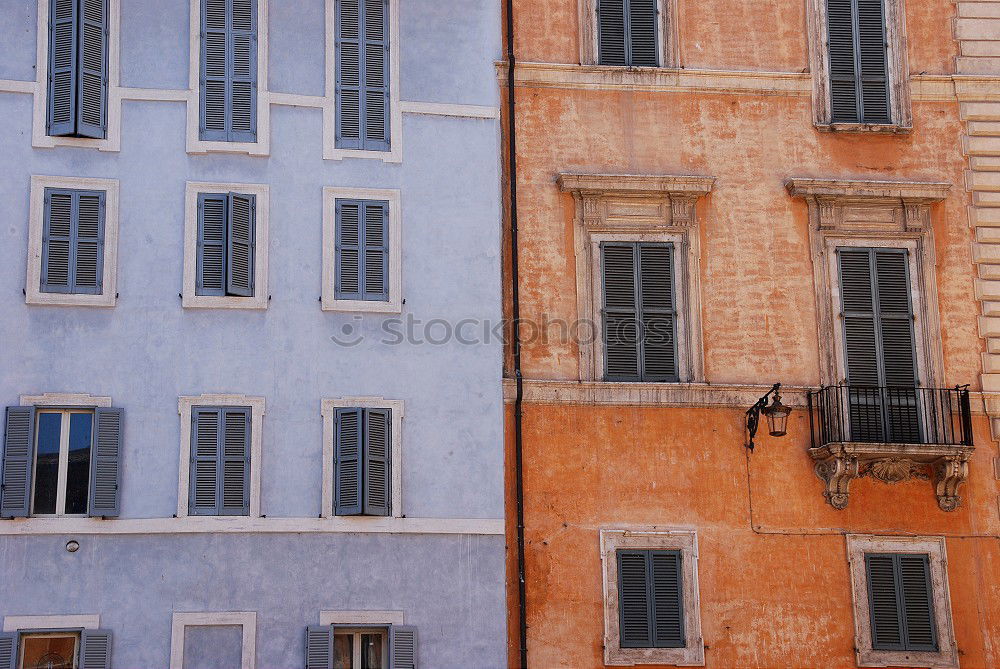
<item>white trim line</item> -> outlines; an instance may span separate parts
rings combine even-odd
[[[100,617],[98,613],[89,615],[39,615],[5,616],[3,620],[3,632],[13,632],[23,630],[64,629],[69,628],[100,629]]]
[[[35,81],[14,80],[0,79],[0,92],[11,93],[36,94],[38,85]]]
[[[98,396],[80,393],[44,393],[40,395],[20,395],[19,400],[21,406],[82,408],[97,407],[112,407],[112,397]]]
[[[170,669],[184,669],[184,654],[185,628],[189,626],[242,626],[242,641],[241,664],[240,669],[254,669],[256,644],[256,612],[174,612],[172,617],[171,640]]]
[[[400,625],[404,623],[404,611],[333,611],[321,610],[319,614],[319,625],[345,625],[361,627],[372,625],[376,626],[387,625]]]
[[[483,119],[500,119],[500,107],[430,102],[400,101],[401,111],[405,113]]]
[[[251,449],[249,507],[250,518],[258,518],[260,513],[261,464],[262,458],[262,424],[265,411],[265,398],[252,396],[233,394],[205,394],[198,396],[183,396],[179,398],[178,407],[181,422],[180,429],[180,452],[177,509],[177,518],[187,518],[189,502],[188,496],[190,469],[191,425],[192,407],[197,406],[249,406],[251,410]],[[214,518],[211,516],[198,516],[193,518]]]
[[[119,95],[122,100],[143,101],[157,101],[188,102],[191,97],[191,91],[184,89],[165,89],[147,88],[123,87],[119,89]]]

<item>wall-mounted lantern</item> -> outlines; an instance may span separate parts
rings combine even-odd
[[[760,414],[763,413],[768,422],[769,435],[778,437],[786,435],[787,419],[791,412],[791,408],[781,403],[779,391],[782,384],[776,382],[772,388],[746,411],[746,422],[748,437],[747,447],[752,451],[755,445],[754,441],[758,428]],[[772,403],[768,405],[768,400],[773,395]]]

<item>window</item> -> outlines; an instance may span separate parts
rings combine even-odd
[[[390,85],[389,0],[335,0],[336,148],[381,151],[390,151]]]
[[[335,414],[335,515],[366,515],[385,516],[390,515],[391,417],[391,409],[373,408],[337,408]]]
[[[919,554],[898,554],[865,554],[870,610],[872,614],[872,647],[878,650],[938,651],[934,624],[928,556]]]
[[[617,550],[620,624],[622,648],[684,648],[683,600],[681,563],[682,559],[680,551],[635,551]]]
[[[115,408],[83,408],[75,409],[17,406],[6,409],[3,467],[3,487],[0,499],[0,515],[8,518],[34,515],[115,517],[119,512],[120,459],[122,438],[122,410]]]
[[[111,632],[107,630],[91,629],[22,629],[17,631],[0,633],[0,666],[22,669],[34,669],[42,666],[48,669],[106,669],[110,666]]]
[[[85,137],[103,139],[106,133],[108,77],[108,33],[109,15],[108,0],[49,0],[48,70],[47,93],[47,135],[54,136]]]
[[[337,625],[308,626],[306,633],[306,669],[416,669],[416,628],[409,626],[392,624],[385,627],[357,627]]]
[[[603,330],[605,349],[605,380],[642,381],[678,381],[675,326],[676,308],[674,297],[674,244],[605,242],[601,246],[603,282]]]
[[[659,62],[657,55],[657,17],[658,13],[657,0],[598,0],[597,8],[598,26],[599,64],[604,65],[635,66],[657,66]]]
[[[215,407],[199,406],[192,409],[190,483],[189,511],[191,515],[249,515],[249,493],[251,458],[251,407]]]
[[[200,139],[207,140],[237,142],[255,142],[257,115],[257,0],[202,0],[201,23],[201,54]]]

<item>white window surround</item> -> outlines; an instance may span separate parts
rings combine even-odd
[[[323,159],[340,160],[347,158],[362,158],[377,159],[389,163],[402,163],[402,106],[400,100],[400,51],[399,0],[388,0],[389,15],[390,65],[389,97],[390,111],[390,152],[336,148],[336,31],[335,0],[325,0],[326,37],[325,52],[326,56],[325,67],[325,98],[323,120]]]
[[[256,612],[175,612],[172,617],[170,655],[170,669],[184,669],[184,651],[185,631],[186,627],[205,626],[240,626],[242,630],[242,648],[240,669],[254,669],[256,646]]]
[[[180,452],[177,509],[176,518],[188,518],[190,473],[192,408],[198,406],[251,407],[251,441],[250,464],[249,518],[260,518],[261,465],[262,457],[262,426],[265,409],[265,397],[231,394],[204,394],[199,396],[183,396],[179,398],[178,407],[180,418]]]
[[[680,66],[677,0],[657,0],[658,6],[658,52],[660,68],[674,68]],[[578,4],[580,33],[580,64],[585,65],[597,65],[599,56],[597,17],[598,0],[577,0]],[[616,70],[627,69],[621,66],[606,66]]]
[[[827,0],[807,0],[807,28],[809,47],[810,69],[812,73],[812,93],[814,126],[823,131],[872,132],[892,133],[909,132],[912,127],[911,97],[909,80],[910,74],[907,56],[904,0],[884,0],[889,88],[889,107],[892,124],[833,123],[830,95],[828,34],[827,17]]]
[[[27,273],[25,291],[25,300],[28,305],[114,307],[117,296],[117,259],[119,212],[119,180],[113,179],[32,175],[30,185]],[[103,293],[97,294],[48,293],[40,290],[44,226],[45,192],[46,188],[59,188],[97,190],[105,192],[104,238],[102,283]]]
[[[601,528],[600,533],[604,604],[604,664],[608,666],[628,666],[646,664],[666,664],[680,666],[704,666],[704,646],[701,627],[697,561],[698,557],[697,534],[693,528],[658,526],[629,526],[617,528]],[[684,617],[686,646],[682,648],[620,648],[620,631],[617,550],[677,550],[681,552]]]
[[[360,627],[377,626],[400,625],[404,623],[404,613],[400,611],[332,611],[322,610],[319,614],[319,625],[347,625]]]
[[[377,516],[338,516],[334,514],[334,429],[335,409],[340,408],[387,408],[391,410],[391,458],[390,462],[391,482],[391,518],[403,518],[402,507],[402,422],[404,414],[404,402],[400,400],[388,400],[381,397],[358,397],[324,398],[321,402],[321,414],[323,419],[322,508],[321,517],[364,526],[385,518]]]
[[[322,311],[347,311],[373,313],[402,313],[402,279],[401,275],[402,259],[401,216],[400,191],[395,189],[379,189],[324,187],[323,192],[323,258],[321,306]],[[389,297],[388,301],[337,299],[335,290],[336,270],[336,242],[337,234],[336,203],[338,199],[380,200],[389,202],[388,241],[389,249],[388,272],[388,283]]]
[[[111,397],[97,396],[79,393],[45,393],[41,395],[20,395],[19,400],[21,406],[72,408],[85,408],[112,407]]]
[[[855,628],[855,648],[858,667],[882,667],[895,666],[955,668],[959,667],[958,649],[954,634],[947,571],[946,543],[944,537],[922,537],[847,535],[846,543],[850,572]],[[865,553],[896,553],[927,554],[929,560],[934,613],[939,650],[935,652],[921,651],[889,651],[872,649],[871,623],[865,557]]]
[[[187,99],[186,147],[188,153],[207,153],[212,152],[243,153],[255,156],[267,156],[270,152],[270,102],[268,92],[268,0],[256,0],[257,8],[257,122],[255,142],[234,142],[202,140],[200,134],[201,18],[201,0],[190,0],[190,24],[189,89]]]
[[[182,306],[187,308],[246,309],[267,309],[269,298],[267,281],[268,273],[269,227],[269,186],[262,184],[223,183],[204,182],[185,182],[184,252]],[[249,297],[233,296],[196,295],[198,226],[198,194],[203,193],[221,193],[236,192],[255,196],[254,296]]]
[[[66,629],[100,629],[100,616],[96,614],[84,615],[68,614],[66,615],[41,615],[5,616],[3,620],[3,632],[9,632],[39,630]]]
[[[600,243],[606,241],[674,242],[675,250],[674,280],[676,291],[678,372],[680,383],[704,381],[703,342],[701,323],[700,256],[700,236],[696,219],[696,200],[710,193],[715,177],[691,176],[588,175],[563,173],[559,175],[558,184],[562,190],[573,194],[575,203],[574,232],[576,255],[577,317],[593,324],[592,332],[581,334],[578,344],[580,381],[601,381],[604,377],[603,324],[602,320],[603,286],[601,271]]]

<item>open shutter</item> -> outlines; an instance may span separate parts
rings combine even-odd
[[[334,631],[332,625],[324,626],[310,626],[306,628],[306,647],[305,652],[306,660],[305,665],[306,669],[333,669],[334,637]]]
[[[362,125],[361,121],[362,93],[362,79],[361,70],[363,42],[361,28],[361,0],[339,0],[336,4],[336,96],[336,144],[337,148],[356,149],[362,148]]]
[[[77,94],[78,102],[78,116],[76,134],[84,137],[97,138],[104,138],[106,133],[108,72],[108,0],[82,0],[80,7],[79,36],[79,65]]]
[[[40,288],[41,292],[70,293],[72,288],[71,264],[73,260],[74,236],[73,237],[74,199],[72,191],[52,189],[46,189],[44,197],[44,212],[41,281]]]
[[[639,354],[639,325],[638,327],[635,244],[604,243],[601,247],[604,291],[603,322],[605,353],[605,374],[607,380],[635,381],[640,379]]]
[[[48,72],[48,105],[47,116],[48,134],[52,136],[64,136],[76,134],[77,100],[78,53],[77,40],[80,32],[78,28],[78,0],[50,0]]]
[[[854,17],[854,0],[827,0],[828,43],[830,66],[830,86],[832,118],[833,122],[855,123],[860,121],[860,99],[858,93],[858,73],[856,69],[856,51]]]
[[[928,556],[924,554],[901,554],[896,557],[904,615],[903,621],[906,632],[906,649],[916,651],[937,651],[938,647],[933,609],[933,599]]]
[[[110,663],[112,634],[110,630],[102,630],[84,629],[81,633],[80,662],[80,669],[110,669]]]
[[[364,207],[364,267],[363,271],[364,287],[364,299],[376,301],[381,300],[388,300],[388,202],[365,202]]]
[[[229,132],[228,140],[238,142],[256,142],[257,82],[257,23],[256,0],[231,0],[231,33],[229,51],[230,98],[231,102]]]
[[[890,554],[866,554],[865,559],[869,593],[869,604],[871,623],[872,647],[877,650],[904,650],[904,640],[903,619],[901,614],[896,582],[895,556]]]
[[[657,6],[658,0],[627,0],[629,29],[628,34],[628,48],[629,66],[647,66],[654,67],[659,65],[657,31]]]
[[[201,57],[200,139],[223,141],[228,139],[228,121],[230,105],[228,86],[227,38],[228,19],[227,0],[202,0]]]
[[[18,632],[0,632],[0,669],[16,669],[17,643]]]
[[[857,47],[861,105],[861,121],[865,123],[886,124],[891,122],[889,103],[889,90],[884,0],[855,0],[857,4],[858,32]]]
[[[219,463],[221,428],[221,409],[195,406],[192,410],[192,429],[190,489],[189,496],[189,512],[193,515],[218,515],[220,505],[218,497],[218,489],[220,480]]]
[[[676,341],[676,321],[673,246],[669,244],[639,244],[639,284],[641,324],[641,349],[642,379],[646,381],[678,381]]]
[[[224,194],[200,193],[198,197],[198,226],[196,295],[225,295],[226,283],[226,240],[228,197]]]
[[[223,420],[222,460],[221,515],[249,515],[250,439],[251,434],[250,409],[246,407],[230,408],[222,408]]]
[[[361,222],[362,214],[362,202],[355,200],[336,200],[336,263],[335,294],[338,299],[361,299],[361,265],[360,261],[362,240]]]
[[[364,426],[364,451],[363,455],[364,469],[364,515],[388,516],[390,511],[390,475],[391,409],[366,409],[365,413]]]
[[[17,407],[7,407],[5,418],[4,445],[2,468],[2,485],[0,485],[0,518],[27,517],[30,513],[31,480],[33,465],[35,411],[34,407]]]
[[[653,645],[658,648],[683,648],[685,644],[683,605],[683,583],[681,567],[681,555],[679,551],[651,551],[649,555],[651,579],[651,589],[650,598],[653,604]]]
[[[417,648],[416,643],[416,627],[404,625],[390,625],[390,669],[416,669]]]
[[[361,470],[362,410],[357,408],[337,408],[335,418],[335,515],[360,515],[362,511],[362,475]]]
[[[599,64],[624,66],[628,64],[627,58],[626,35],[626,6],[627,0],[599,0],[597,8]]]
[[[100,294],[102,290],[103,270],[104,239],[105,195],[103,191],[77,191],[73,193],[75,221],[73,232],[73,275],[71,283],[73,293],[82,294]]]
[[[388,0],[364,0],[364,22],[365,40],[363,48],[364,54],[364,123],[365,127],[363,148],[368,150],[385,151],[389,150],[389,53]]]
[[[652,647],[653,638],[652,629],[651,606],[647,576],[647,551],[617,551],[618,567],[619,615],[621,647],[626,648]]]
[[[226,294],[249,297],[254,295],[255,207],[255,196],[232,193],[228,193],[228,213],[226,231]]]
[[[95,413],[96,432],[94,442],[94,451],[91,464],[90,493],[90,516],[99,517],[118,517],[120,510],[120,463],[123,431],[123,410],[119,408],[96,408]]]

